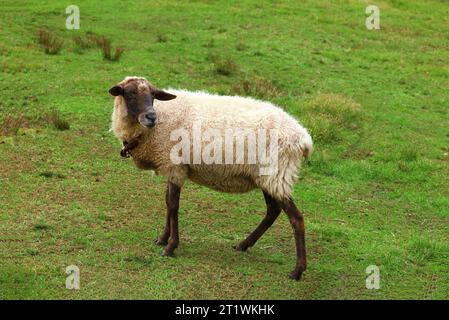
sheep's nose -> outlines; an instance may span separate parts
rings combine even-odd
[[[156,118],[156,114],[153,112],[151,112],[144,115],[144,122],[142,124],[150,128],[155,126]]]
[[[148,121],[153,122],[155,122],[156,118],[156,114],[152,113],[149,113],[145,115],[145,117]]]

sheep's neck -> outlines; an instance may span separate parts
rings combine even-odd
[[[126,110],[126,106],[124,106],[121,99],[117,99],[112,117],[112,129],[117,138],[121,140],[121,142],[130,141],[142,134],[144,128],[136,121],[130,118]]]

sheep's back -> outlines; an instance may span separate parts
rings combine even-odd
[[[166,89],[178,97],[171,101],[158,103],[158,107],[162,108],[168,115],[172,114],[177,118],[182,118],[187,127],[194,121],[200,121],[204,128],[216,128],[221,129],[230,128],[253,129],[263,128],[266,129],[279,129],[281,135],[290,136],[295,133],[302,135],[307,132],[296,120],[280,108],[269,102],[262,101],[247,97],[231,96],[223,96],[201,92],[192,92],[181,90]],[[177,117],[178,113],[182,113],[182,117]]]
[[[223,137],[226,129],[237,130],[251,130],[255,132],[260,129],[270,130],[276,129],[278,138],[278,169],[274,174],[266,175],[260,175],[260,163],[250,164],[189,164],[189,179],[197,183],[208,186],[217,190],[229,192],[246,192],[256,187],[260,187],[279,199],[291,196],[293,184],[296,180],[296,174],[299,167],[301,158],[309,155],[312,149],[312,140],[306,129],[301,126],[298,121],[289,115],[280,108],[270,103],[253,99],[233,96],[221,96],[200,92],[192,92],[167,89],[167,91],[177,95],[176,99],[154,106],[166,122],[172,121],[170,129],[175,130],[181,127],[192,133],[194,123],[198,128],[200,124],[202,133],[209,129],[219,129]],[[210,142],[202,140],[202,149]],[[225,156],[223,146],[223,162]]]

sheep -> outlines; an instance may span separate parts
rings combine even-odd
[[[266,214],[260,224],[250,235],[233,248],[239,251],[244,251],[253,246],[257,241],[275,221],[282,210],[287,214],[294,233],[296,248],[296,267],[289,275],[292,279],[299,280],[307,265],[306,259],[304,218],[292,199],[292,191],[302,159],[310,156],[313,149],[312,139],[307,130],[280,108],[270,103],[244,97],[215,95],[204,92],[193,92],[172,89],[162,90],[157,88],[142,77],[127,77],[110,89],[109,93],[115,97],[111,129],[119,140],[123,143],[122,156],[131,157],[137,168],[151,170],[168,178],[166,192],[166,204],[167,208],[165,229],[155,242],[163,247],[162,256],[172,256],[179,244],[178,215],[180,192],[186,180],[223,192],[240,193],[258,188],[262,190],[267,208]],[[254,150],[244,150],[244,155],[232,155],[223,163],[222,149],[213,150],[214,156],[222,160],[220,163],[196,157],[195,148],[203,148],[210,151],[211,137],[205,139],[192,136],[197,124],[203,125],[200,132],[215,127],[215,133],[221,133],[240,127],[243,131],[231,133],[233,138],[242,136],[242,132],[269,130],[277,134],[270,135],[270,154],[276,154],[277,167],[267,174],[261,173],[262,163],[260,159],[250,162]],[[187,133],[188,148],[179,145]],[[232,141],[230,151],[238,150],[237,142]],[[256,141],[257,146],[262,145],[266,136],[262,136],[261,140]],[[187,153],[179,157],[180,151]]]

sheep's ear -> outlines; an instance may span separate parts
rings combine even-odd
[[[109,92],[112,96],[116,96],[123,95],[123,91],[124,91],[122,87],[120,86],[115,86],[110,89],[109,88]]]
[[[162,100],[164,101],[171,100],[177,97],[176,96],[176,95],[171,94],[164,91],[162,90],[156,89],[152,92],[154,97],[154,98],[158,100]]]

